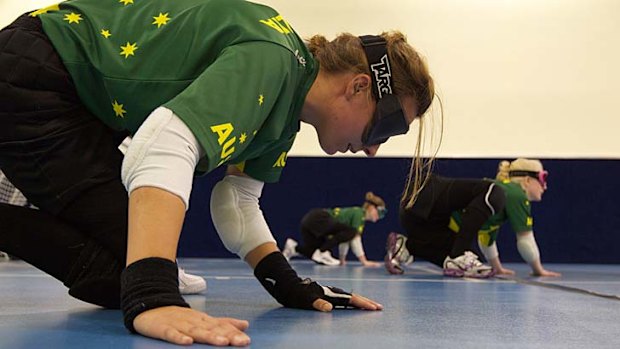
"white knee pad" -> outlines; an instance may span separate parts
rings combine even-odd
[[[192,186],[194,172],[197,163],[204,153],[199,143],[189,128],[169,109],[161,107],[153,111],[141,126],[131,140],[126,150],[122,166],[121,178],[129,194],[137,188],[148,186],[160,188],[178,196],[183,200],[187,210],[189,206],[189,198]],[[127,140],[118,148],[122,151],[127,145]]]
[[[212,191],[210,204],[212,220],[221,240],[227,249],[243,259],[251,251],[262,244],[275,241],[260,208],[259,201],[264,183],[248,177],[228,175],[215,185]]]
[[[522,258],[529,264],[536,262],[540,260],[540,255],[538,247],[532,232],[517,234],[517,248]]]

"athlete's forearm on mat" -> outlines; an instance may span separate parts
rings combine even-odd
[[[175,261],[178,242],[185,214],[185,206],[181,198],[167,191],[153,187],[141,187],[132,191],[129,198],[128,246],[127,251],[127,265],[138,260],[150,257],[160,257]]]
[[[245,261],[254,269],[259,262],[268,255],[279,250],[276,244],[271,242],[263,243],[248,253],[245,258]]]

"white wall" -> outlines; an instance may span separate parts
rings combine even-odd
[[[411,43],[427,58],[444,104],[445,125],[444,140],[439,156],[448,157],[553,157],[620,158],[620,141],[617,134],[620,130],[620,2],[615,0],[386,0],[380,1],[358,0],[259,0],[278,9],[304,38],[319,32],[331,38],[340,32],[347,31],[358,35],[376,33],[383,30],[398,29],[407,34]],[[0,0],[0,25],[4,26],[20,13],[30,9],[50,5],[49,1],[29,0]],[[381,156],[410,156],[416,135],[412,130],[408,135],[394,138],[379,151]],[[313,129],[304,126],[290,155],[321,155]],[[439,113],[436,107],[434,117],[438,118]]]

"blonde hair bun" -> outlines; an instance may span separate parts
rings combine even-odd
[[[367,192],[365,196],[365,200],[366,202],[374,204],[376,206],[381,206],[385,207],[385,203],[383,199],[380,197],[374,194],[374,193],[370,191],[368,192]]]

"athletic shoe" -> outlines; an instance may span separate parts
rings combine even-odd
[[[6,261],[10,260],[10,257],[7,253],[0,251],[0,261],[6,260]]]
[[[207,286],[206,281],[202,277],[186,273],[183,269],[179,267],[178,269],[179,289],[181,294],[187,294],[185,295],[201,293],[206,290]]]
[[[392,232],[388,236],[386,244],[386,255],[384,259],[384,264],[388,273],[398,275],[404,273],[404,265],[411,264],[414,258],[409,252],[406,247],[406,242],[407,238],[403,235]]]
[[[477,255],[467,250],[463,255],[454,258],[446,257],[443,264],[443,272],[445,276],[459,277],[488,278],[494,275],[493,268],[480,262]]]
[[[296,252],[296,248],[298,244],[294,239],[288,238],[287,239],[281,254],[283,254],[287,261],[294,257],[298,256],[300,254]]]
[[[313,261],[319,264],[322,264],[330,266],[336,266],[340,264],[339,260],[334,258],[333,257],[330,251],[328,250],[322,252],[318,249],[316,250],[315,250],[311,258]]]

